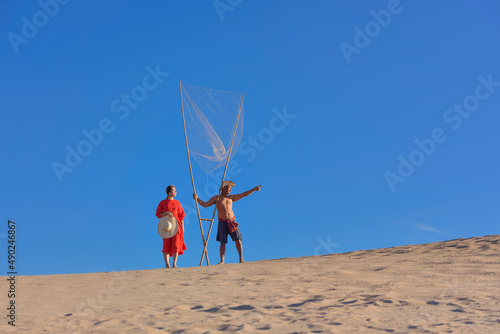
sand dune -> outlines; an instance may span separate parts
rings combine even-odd
[[[224,331],[247,333],[473,333],[500,333],[500,235],[433,243],[312,257],[279,259],[240,264],[186,268],[65,275],[21,276],[17,278],[17,312],[16,327],[8,326],[5,316],[0,328],[1,333],[217,333]],[[2,277],[2,291],[7,291],[6,278]]]

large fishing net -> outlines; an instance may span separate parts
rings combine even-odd
[[[207,174],[226,164],[234,133],[234,142],[231,151],[230,159],[232,159],[236,153],[242,137],[243,129],[243,94],[223,91],[181,83],[182,105],[185,116],[185,125],[190,154],[194,158]]]

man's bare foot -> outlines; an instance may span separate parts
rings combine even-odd
[[[219,265],[224,264],[224,261],[222,261],[217,264]]]
[[[239,263],[245,263],[247,262],[242,259],[241,258]]]
[[[174,265],[173,268],[180,268],[176,265]]]
[[[165,269],[166,268],[171,268],[170,265],[166,265]]]

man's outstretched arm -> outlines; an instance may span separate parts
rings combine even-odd
[[[193,194],[193,199],[198,202],[201,206],[206,208],[207,207],[214,205],[216,201],[216,196],[213,196],[209,201],[205,202],[200,199],[199,198],[197,194]]]
[[[240,194],[232,195],[233,202],[240,200],[240,199],[250,195],[251,194],[256,191],[260,191],[262,185],[260,185]]]

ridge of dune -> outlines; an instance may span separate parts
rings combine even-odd
[[[129,271],[17,277],[18,290],[16,327],[8,326],[4,315],[0,329],[4,333],[149,333],[218,333],[224,331],[247,333],[321,333],[379,332],[410,333],[477,333],[500,332],[500,235],[485,236],[431,243],[309,257],[266,260],[246,263],[170,269],[135,270]],[[2,277],[2,292],[7,290],[5,277]]]

